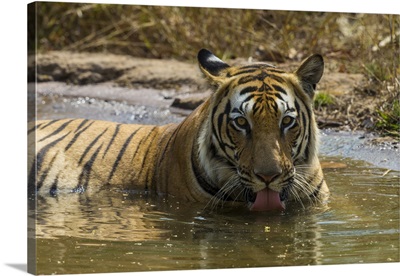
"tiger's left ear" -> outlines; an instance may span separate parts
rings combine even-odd
[[[318,54],[314,54],[309,57],[303,61],[299,68],[295,72],[295,73],[299,79],[303,89],[312,99],[315,93],[316,85],[320,80],[323,74],[324,68],[324,64],[323,57]]]
[[[224,79],[226,78],[225,69],[229,68],[230,66],[221,60],[212,53],[209,51],[205,49],[201,49],[198,54],[198,58],[199,66],[204,75],[206,76],[212,85],[217,85],[217,86],[223,83]]]

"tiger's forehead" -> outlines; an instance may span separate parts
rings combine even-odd
[[[289,73],[278,69],[267,64],[258,64],[234,68],[237,70],[230,72],[234,78],[231,84],[230,90],[232,102],[232,107],[246,113],[252,113],[256,114],[266,109],[270,109],[269,113],[273,112],[277,113],[284,113],[288,109],[294,109],[294,94],[293,87],[287,79]]]
[[[275,83],[285,83],[285,77],[288,73],[269,64],[265,63],[257,63],[259,64],[254,64],[237,67],[230,67],[227,76],[229,78],[233,77],[235,79],[234,84],[239,85],[244,84],[250,82],[262,82],[266,84],[272,85]]]

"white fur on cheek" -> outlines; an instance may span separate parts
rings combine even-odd
[[[200,135],[198,139],[199,149],[199,153],[200,165],[208,172],[212,172],[211,167],[211,165],[208,147],[209,143],[211,143],[211,131],[209,130],[210,126],[209,127],[210,123],[206,121],[201,130]]]

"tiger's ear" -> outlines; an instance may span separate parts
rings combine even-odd
[[[314,54],[309,57],[303,61],[299,67],[295,72],[295,73],[299,79],[302,86],[305,92],[313,99],[315,93],[316,85],[320,80],[323,74],[324,68],[324,64],[323,57],[318,54]]]
[[[198,54],[197,59],[198,57],[199,66],[201,70],[203,73],[213,85],[220,85],[224,80],[226,76],[226,74],[224,74],[225,70],[226,69],[230,67],[229,65],[225,63],[209,51],[205,49],[201,49]]]

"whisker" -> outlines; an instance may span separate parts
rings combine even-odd
[[[204,209],[208,208],[210,206],[213,211],[217,206],[221,204],[221,207],[223,207],[225,200],[222,199],[225,197],[229,197],[239,186],[240,188],[240,182],[236,175],[232,175],[220,189],[205,206]]]
[[[304,200],[308,200],[308,202],[314,206],[317,204],[322,202],[321,198],[317,197],[310,196],[315,192],[315,187],[311,184],[310,180],[316,177],[315,172],[310,170],[313,167],[306,165],[299,165],[295,167],[296,171],[293,177],[292,188],[288,190],[293,197],[295,201],[299,202],[304,208]],[[302,192],[303,196],[300,195]]]

